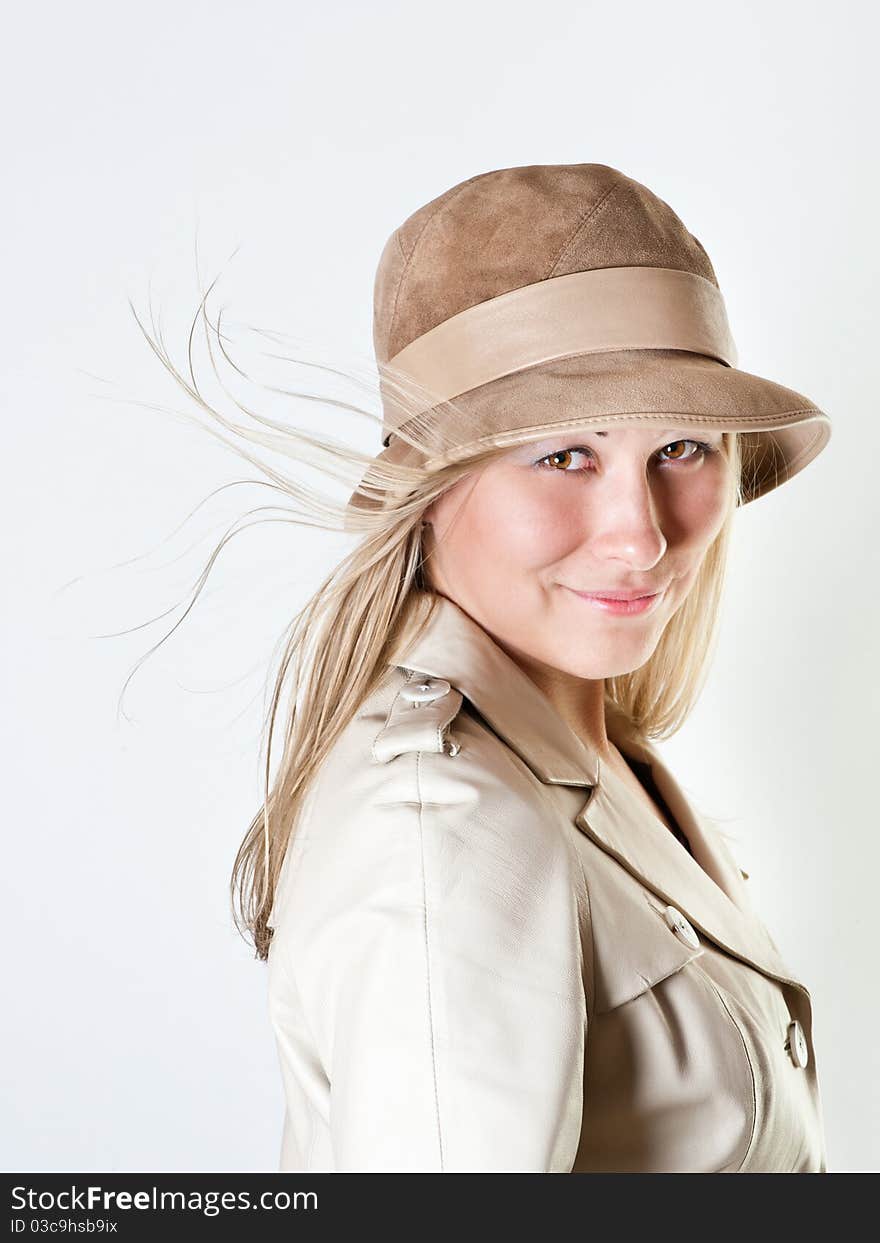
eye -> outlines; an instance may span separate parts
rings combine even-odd
[[[671,442],[660,451],[664,453],[670,448],[689,445],[695,446],[695,452],[684,456],[677,454],[664,460],[671,461],[688,460],[692,457],[701,455],[710,452],[712,448],[709,444],[695,440],[685,439]]]
[[[537,467],[553,471],[557,473],[580,474],[588,473],[591,468],[587,467],[574,470],[567,469],[571,462],[572,455],[581,454],[592,460],[594,454],[590,448],[583,446],[569,446],[546,455],[533,464]],[[671,449],[676,451],[673,455],[660,459],[669,463],[683,462],[705,457],[719,451],[712,444],[692,439],[682,439],[663,446],[659,453],[664,454]],[[680,452],[681,448],[688,445],[693,446],[693,451],[689,453]]]
[[[676,455],[665,459],[667,461],[687,461],[697,458],[704,458],[720,451],[719,447],[711,443],[693,439],[685,439],[672,442],[664,446],[661,452],[680,446],[693,445],[695,451],[685,456]]]
[[[551,470],[555,470],[559,473],[583,473],[583,470],[573,471],[565,470],[573,454],[582,454],[592,458],[592,452],[587,448],[574,446],[558,450],[544,456],[535,465],[540,466],[547,462]]]

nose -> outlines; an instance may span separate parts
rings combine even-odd
[[[589,525],[592,532],[591,544],[596,555],[609,560],[617,559],[632,567],[644,570],[653,567],[665,554],[668,543],[663,531],[656,497],[649,478],[642,463],[614,471],[604,477],[591,498],[591,519]]]

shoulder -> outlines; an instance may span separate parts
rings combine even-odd
[[[538,891],[543,883],[567,885],[571,846],[559,831],[539,781],[470,707],[460,692],[445,681],[393,665],[340,735],[319,768],[301,820],[289,846],[272,919],[277,935],[279,923],[299,924],[302,935],[310,935],[331,906],[347,910],[383,891],[418,900],[423,890],[438,893],[467,890],[468,900],[495,900],[499,895]]]
[[[531,807],[542,807],[540,782],[529,772],[508,745],[475,714],[461,692],[443,678],[433,677],[392,665],[381,683],[339,737],[322,765],[305,827],[310,834],[332,832],[332,824],[363,823],[363,812],[397,805],[441,809],[460,816],[498,816],[517,805],[524,814]]]
[[[335,1169],[570,1170],[580,1130],[586,1015],[576,894],[563,862],[565,836],[550,829],[530,773],[452,687],[431,698],[408,700],[399,692],[423,680],[395,668],[352,720],[321,765],[310,806],[293,842],[292,865],[280,894],[269,956],[269,1004],[294,1111],[300,1109],[300,1083],[306,1080],[328,1125]]]

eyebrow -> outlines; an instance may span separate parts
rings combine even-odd
[[[684,429],[680,427],[668,427],[663,429],[659,429],[656,434],[658,435],[662,435],[679,432]],[[607,430],[599,430],[591,431],[588,429],[584,429],[585,434],[604,437],[608,435]]]
[[[562,437],[569,437],[574,435],[583,436],[588,436],[607,437],[609,431],[605,430],[595,430],[587,428],[579,429],[575,432],[561,433]],[[679,433],[683,430],[689,430],[674,426],[662,429],[658,429],[655,434],[658,436]],[[540,441],[532,442],[532,448],[536,444],[547,442],[555,442],[560,438],[551,434],[544,437],[542,437]]]

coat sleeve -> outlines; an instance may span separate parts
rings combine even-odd
[[[284,949],[329,1086],[328,1130],[337,1171],[404,1172],[569,1172],[574,1162],[580,1135],[586,1026],[580,918],[584,914],[573,872],[571,845],[535,799],[523,797],[468,758],[418,752],[395,760],[358,797],[343,799],[334,782],[317,802],[288,901],[294,913]]]

